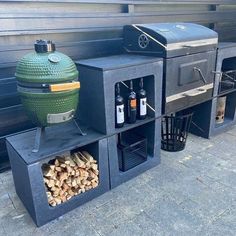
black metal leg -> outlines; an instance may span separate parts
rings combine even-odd
[[[79,126],[76,120],[74,118],[73,120],[74,122],[79,131],[79,133],[83,136],[87,135],[87,133],[83,132]]]
[[[33,147],[32,152],[36,153],[37,152],[39,151],[40,144],[42,132],[44,132],[45,128],[37,127],[35,139],[34,148]]]

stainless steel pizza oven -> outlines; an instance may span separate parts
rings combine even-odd
[[[163,109],[163,114],[179,111],[183,109],[203,102],[211,98],[213,94],[213,83],[216,58],[216,50],[218,42],[218,37],[217,33],[210,29],[200,25],[189,23],[158,23],[156,24],[148,24],[128,25],[124,27],[124,46],[127,52],[150,55],[164,58],[164,70]]]

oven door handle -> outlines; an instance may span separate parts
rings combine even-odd
[[[206,78],[205,77],[202,72],[200,68],[196,67],[193,67],[193,70],[198,72],[201,78],[205,85],[206,84],[207,84]]]
[[[197,96],[201,94],[203,94],[207,92],[207,89],[200,88],[195,90],[193,91],[195,92],[190,91],[192,92],[187,92],[183,94],[185,97],[192,97]]]

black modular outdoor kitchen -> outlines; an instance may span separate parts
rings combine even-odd
[[[147,24],[124,26],[124,46],[127,52],[154,56],[163,58],[164,62],[163,86],[163,114],[179,111],[202,102],[211,98],[212,97],[214,73],[215,68],[216,52],[218,41],[218,34],[212,30],[200,25],[189,23],[162,23],[157,24]]]
[[[24,106],[37,128],[7,138],[6,142],[12,170],[16,192],[37,226],[41,226],[151,168],[161,163],[161,148],[168,151],[180,151],[184,149],[189,131],[200,136],[209,137],[230,128],[235,123],[236,101],[235,94],[236,68],[235,64],[236,52],[236,44],[218,43],[218,33],[199,24],[177,22],[170,23],[135,24],[123,26],[123,53],[114,55],[80,60],[73,62],[69,57],[55,51],[55,46],[51,41],[41,40],[35,43],[35,53],[26,55],[18,64],[16,76],[18,83],[18,89]],[[37,64],[38,78],[31,68]],[[77,81],[77,69],[79,74]]]

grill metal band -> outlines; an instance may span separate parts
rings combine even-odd
[[[213,45],[217,45],[218,41],[218,39],[217,38],[213,38],[211,39],[195,40],[182,42],[178,43],[171,43],[167,45],[167,50],[175,50],[185,48],[194,48],[202,46]]]
[[[65,83],[51,84],[32,83],[18,82],[17,83],[17,90],[20,92],[30,92],[41,93],[66,91],[68,90],[79,89],[80,87],[80,82],[76,81],[70,81]]]

